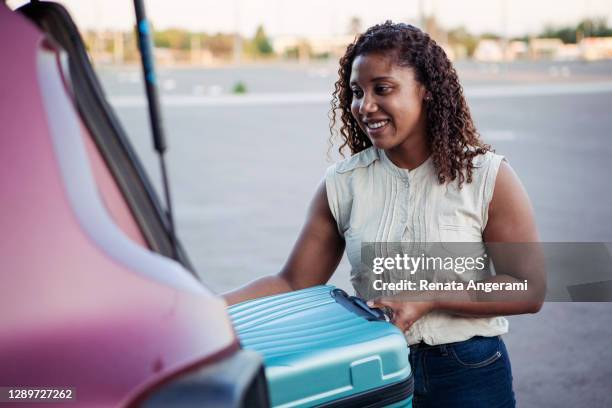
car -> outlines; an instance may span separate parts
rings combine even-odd
[[[178,239],[169,227],[169,219],[126,135],[107,101],[91,66],[77,29],[63,6],[48,2],[31,2],[15,12],[0,4],[0,50],[7,59],[0,66],[1,124],[0,174],[1,222],[5,235],[0,245],[1,273],[0,385],[3,389],[2,402],[22,403],[27,407],[34,396],[72,407],[147,406],[192,406],[203,403],[210,407],[265,407],[269,405],[262,359],[257,353],[241,349],[222,298],[212,292],[198,280]]]

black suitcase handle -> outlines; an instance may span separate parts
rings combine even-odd
[[[374,308],[370,308],[363,299],[355,296],[349,296],[346,292],[337,288],[332,290],[331,294],[335,301],[350,311],[370,321],[390,321],[382,309]]]

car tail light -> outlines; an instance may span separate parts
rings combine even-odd
[[[149,408],[166,407],[188,408],[195,407],[218,408],[268,408],[270,405],[266,380],[261,357],[257,353],[246,350],[239,350],[231,356],[184,373],[147,391],[136,401],[129,405]]]

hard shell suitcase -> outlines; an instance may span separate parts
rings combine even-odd
[[[363,300],[348,295],[342,290],[329,285],[325,285],[239,303],[228,309],[243,348],[258,351],[263,357],[272,405],[278,407],[412,407],[413,380],[409,360],[409,348],[401,331],[386,320],[383,313],[377,309],[370,309]]]

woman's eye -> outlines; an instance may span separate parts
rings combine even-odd
[[[391,87],[387,86],[377,86],[376,89],[377,93],[382,94],[384,94],[390,91]]]
[[[352,92],[355,97],[360,98],[362,94],[362,91],[359,89],[352,89]]]

